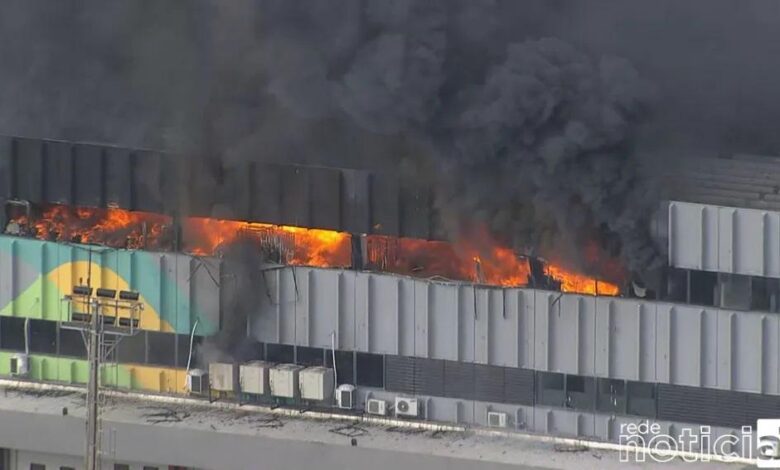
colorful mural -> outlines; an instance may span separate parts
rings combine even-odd
[[[138,291],[144,307],[140,322],[141,329],[189,334],[194,324],[198,320],[198,335],[207,335],[216,332],[219,326],[219,279],[220,267],[219,260],[212,258],[202,258],[181,254],[112,249],[105,247],[57,243],[0,235],[0,315],[32,318],[56,321],[68,321],[68,303],[62,298],[71,292],[74,285],[84,285],[88,282],[95,288]]]

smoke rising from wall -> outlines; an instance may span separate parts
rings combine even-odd
[[[717,1],[672,2],[608,1],[594,5],[567,1],[379,0],[309,1],[266,0],[138,2],[60,2],[9,0],[0,19],[0,132],[171,149],[188,157],[181,165],[198,167],[209,185],[202,194],[218,193],[225,172],[246,160],[271,160],[393,170],[435,189],[437,211],[452,238],[476,219],[483,222],[499,237],[520,248],[597,271],[582,255],[583,244],[595,241],[603,254],[618,254],[631,269],[643,270],[658,264],[660,257],[646,226],[659,198],[652,171],[690,153],[778,152],[780,143],[770,124],[780,119],[772,61],[759,58],[777,56],[777,3]]]

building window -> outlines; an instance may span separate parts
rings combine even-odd
[[[127,464],[123,464],[115,463],[114,466],[114,470],[130,470],[130,466]]]
[[[362,386],[380,388],[384,388],[384,355],[363,353],[358,352],[355,357],[356,365],[356,384]]]
[[[715,306],[715,295],[718,276],[718,273],[699,271],[689,271],[689,302],[696,305],[711,306]]]
[[[59,469],[60,470],[75,470],[75,468],[73,467],[64,466],[60,466]]]
[[[59,333],[59,354],[65,356],[80,358],[86,358],[87,354],[85,343],[80,331],[64,328],[60,328]]]
[[[323,366],[324,362],[323,353],[323,349],[319,348],[303,347],[296,347],[296,363],[305,366]]]
[[[294,346],[277,344],[266,344],[266,360],[270,362],[279,363],[294,363],[295,355]]]
[[[338,384],[354,384],[354,353],[350,351],[341,351],[337,350],[335,354],[336,358],[336,372]],[[333,367],[333,354],[332,350],[326,350],[326,367],[331,368]]]
[[[29,470],[46,470],[46,466],[44,464],[32,463],[31,463],[29,468],[31,469]]]
[[[16,317],[0,316],[0,349],[16,351],[25,351],[24,325],[25,319]]]
[[[598,411],[620,414],[626,413],[626,386],[625,381],[612,379],[598,379],[597,384],[598,389],[597,402],[596,406]]]
[[[158,467],[152,466],[143,466],[143,470],[158,470]]]
[[[544,372],[537,372],[537,404],[560,407],[565,405],[565,374]]]
[[[175,356],[176,352],[175,335],[168,333],[149,331],[147,333],[148,357],[148,363],[156,365],[175,367]]]
[[[571,408],[585,410],[593,410],[596,400],[596,392],[595,381],[593,378],[573,375],[566,375],[566,406]]]
[[[138,331],[136,335],[124,337],[117,345],[115,351],[119,363],[146,364],[146,351],[147,347],[146,342],[146,331]]]
[[[628,381],[627,384],[627,414],[648,417],[656,417],[656,384],[651,383],[635,382]]]
[[[51,354],[56,354],[57,323],[53,321],[41,320],[37,320],[29,319],[30,351],[34,353]]]

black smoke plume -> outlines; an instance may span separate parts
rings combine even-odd
[[[254,238],[240,237],[235,241],[221,248],[222,259],[220,280],[222,307],[221,327],[218,333],[205,339],[199,346],[197,351],[198,363],[203,364],[220,361],[242,361],[254,357],[256,344],[248,338],[248,323],[250,316],[256,313],[258,307],[267,294],[262,270],[267,267],[268,255]]]
[[[589,268],[582,245],[595,242],[602,254],[619,256],[628,267],[639,271],[658,265],[662,255],[649,236],[648,222],[657,206],[658,189],[652,177],[654,171],[690,154],[780,151],[780,143],[772,123],[780,121],[774,63],[779,35],[777,2],[711,0],[611,1],[599,2],[475,0],[265,0],[136,2],[7,0],[0,21],[0,133],[170,149],[184,156],[182,166],[199,168],[206,186],[200,194],[218,194],[228,172],[245,160],[268,160],[390,170],[435,189],[437,213],[451,238],[476,221],[483,222],[494,235],[521,249]]]

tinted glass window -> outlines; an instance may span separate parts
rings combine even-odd
[[[354,354],[349,351],[338,351],[337,349],[336,354],[337,376],[338,384],[354,384]],[[332,367],[333,362],[332,358],[333,354],[331,350],[328,350],[326,356],[326,367]]]
[[[125,337],[117,344],[116,351],[118,361],[122,363],[129,363],[144,364],[146,361],[146,331],[140,331],[132,336]]]
[[[384,387],[384,356],[376,354],[360,353],[356,353],[356,368],[357,374],[356,381],[357,385],[380,388]]]
[[[147,331],[148,353],[148,363],[151,364],[175,367],[175,335],[167,333]]]
[[[279,363],[294,363],[294,347],[290,345],[270,344],[266,344],[266,357],[268,361]]]
[[[60,328],[59,333],[59,355],[81,358],[85,358],[87,354],[85,343],[80,331],[63,328]]]
[[[57,323],[53,321],[39,320],[33,320],[29,320],[30,347],[30,351],[34,353],[51,354],[56,354]]]
[[[307,366],[321,366],[324,364],[323,349],[319,348],[303,347],[298,347],[296,351],[296,363]]]
[[[24,332],[24,318],[2,316],[0,319],[0,349],[19,351],[24,351],[25,347]]]

